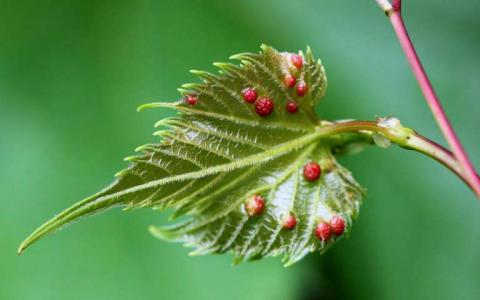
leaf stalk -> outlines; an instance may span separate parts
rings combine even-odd
[[[439,162],[455,173],[463,181],[475,192],[474,186],[472,186],[461,165],[458,160],[454,157],[453,153],[435,142],[417,133],[409,128],[403,127],[397,119],[393,118],[380,119],[376,122],[372,121],[350,121],[330,123],[321,129],[325,135],[332,135],[344,132],[356,132],[371,136],[375,133],[380,134],[392,142],[404,148],[416,151],[430,157]],[[480,179],[479,175],[475,173],[476,178]]]

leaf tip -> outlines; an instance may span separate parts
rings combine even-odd
[[[196,83],[185,83],[187,84],[182,84],[181,87],[187,89],[199,89],[201,87],[200,84]]]
[[[17,248],[17,253],[18,255],[22,255],[24,251],[24,250],[29,246],[25,244],[25,241],[23,241],[20,245],[18,249]]]
[[[221,70],[218,71],[228,73],[231,71],[232,67],[232,65],[227,63],[219,62],[214,62],[213,65]]]
[[[263,42],[260,46],[260,48],[263,49],[261,50],[265,52],[270,48],[271,48],[270,46],[264,43]]]
[[[138,112],[142,111],[146,109],[155,108],[177,108],[177,105],[181,103],[178,101],[176,102],[159,102],[147,103],[140,105],[137,109]]]
[[[308,63],[312,63],[314,60],[313,53],[311,47],[308,45],[307,44],[306,51],[306,58]]]
[[[17,250],[18,254],[22,254],[26,249],[39,240],[47,235],[60,229],[76,220],[77,220],[84,216],[93,214],[115,206],[119,204],[118,198],[117,201],[101,201],[99,199],[103,192],[99,192],[71,206],[52,218],[36,229],[22,242]]]
[[[237,266],[243,262],[244,260],[244,256],[238,255],[239,256],[235,256],[231,264],[233,266]]]
[[[139,158],[139,155],[130,155],[132,156],[128,156],[123,159],[124,161],[128,162],[132,162]]]
[[[287,268],[293,265],[295,262],[291,260],[290,260],[285,263],[283,265],[284,268]]]
[[[229,59],[234,60],[238,60],[243,61],[245,59],[246,55],[250,54],[248,53],[239,53],[237,54],[231,55],[229,58]]]
[[[219,68],[223,68],[229,64],[222,62],[213,62],[212,65]]]
[[[140,112],[147,108],[148,104],[142,104],[138,106],[136,110],[138,112]]]
[[[167,235],[165,230],[163,230],[159,227],[158,226],[150,225],[148,228],[149,233],[153,235],[155,237],[159,239],[168,239]]]
[[[193,69],[192,68],[189,72],[195,75],[200,76],[207,74],[208,74],[208,72],[200,70]]]
[[[19,246],[17,250],[17,255],[22,255],[25,251],[28,248],[39,239],[47,233],[49,233],[44,229],[47,227],[48,221],[47,223],[43,225],[38,228],[26,238],[25,239]]]
[[[153,103],[144,103],[146,104],[142,104],[138,106],[136,110],[138,111],[136,112],[140,112],[148,108],[151,108]]]
[[[148,144],[143,145],[139,146],[133,150],[135,151],[133,152],[143,152],[148,146]]]
[[[156,236],[157,231],[157,227],[153,225],[149,225],[151,226],[148,226],[148,229],[149,233],[155,236]]]

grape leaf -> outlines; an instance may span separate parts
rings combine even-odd
[[[160,142],[137,147],[138,155],[127,158],[131,165],[116,175],[116,181],[104,190],[70,207],[37,229],[20,246],[20,252],[41,237],[79,218],[119,206],[128,209],[150,207],[161,210],[174,208],[172,219],[183,215],[183,220],[173,225],[162,227],[151,227],[151,232],[159,238],[182,242],[195,248],[193,254],[233,252],[236,262],[257,259],[266,256],[282,255],[286,266],[296,262],[310,252],[322,252],[344,236],[340,235],[323,241],[316,236],[316,227],[321,222],[328,222],[335,216],[340,216],[345,220],[347,234],[358,211],[364,191],[345,168],[338,164],[331,150],[342,148],[342,139],[328,134],[314,111],[314,106],[324,95],[327,84],[325,72],[320,61],[315,60],[309,47],[304,53],[295,54],[277,51],[271,47],[262,44],[260,53],[243,53],[230,57],[240,61],[239,65],[228,63],[214,63],[220,70],[220,75],[201,71],[193,71],[203,82],[183,85],[179,91],[183,98],[175,103],[154,103],[143,105],[139,109],[159,107],[175,109],[179,115],[158,121]],[[310,181],[305,178],[304,167],[309,162],[318,162],[322,171],[319,179]],[[251,215],[245,205],[254,196],[261,196],[266,207],[257,215]],[[258,102],[266,97],[272,101],[274,110],[265,115],[258,114]],[[248,88],[255,90],[257,101],[253,104],[244,100],[244,91]],[[285,229],[285,219],[293,215],[297,223],[293,228]],[[295,112],[288,111],[286,107],[293,104],[299,109]]]

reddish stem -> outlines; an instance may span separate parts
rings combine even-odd
[[[392,6],[390,10],[386,12],[390,20],[409,63],[411,67],[415,77],[430,108],[441,130],[455,157],[458,161],[466,178],[476,194],[480,199],[480,179],[477,175],[474,167],[467,155],[448,118],[422,65],[406,29],[401,13],[401,0],[393,0]]]
[[[393,0],[392,5],[393,10],[396,11],[400,12],[401,8],[401,0]]]

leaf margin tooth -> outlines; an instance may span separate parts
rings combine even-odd
[[[315,61],[311,47],[308,45],[306,46],[306,50],[305,57],[306,59],[309,64],[313,63]]]
[[[156,102],[146,103],[141,105],[137,107],[137,111],[140,112],[146,110],[144,109],[159,108],[170,108],[177,109],[177,107],[183,102],[177,101],[175,102]]]
[[[200,70],[193,69],[189,72],[196,76],[205,81],[206,82],[214,81],[218,79],[216,75],[208,71]]]

